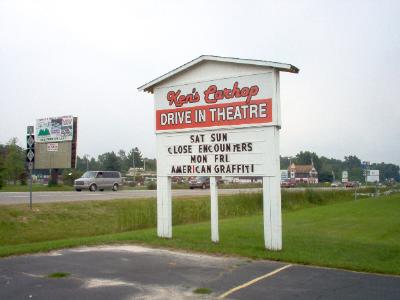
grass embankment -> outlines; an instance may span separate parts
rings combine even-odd
[[[75,189],[71,186],[65,185],[50,186],[41,184],[33,184],[32,187],[32,191],[35,192],[41,192],[45,191],[49,192],[54,191],[72,191]],[[30,186],[29,188],[29,184],[25,185],[16,184],[16,185],[11,184],[7,184],[0,189],[0,192],[29,192]]]
[[[284,250],[279,252],[266,251],[263,242],[262,204],[261,195],[257,194],[228,196],[220,198],[220,244],[214,244],[210,242],[209,202],[207,198],[183,200],[174,200],[174,224],[196,223],[185,225],[174,226],[174,237],[170,240],[157,238],[155,228],[131,231],[128,230],[155,226],[155,201],[119,201],[37,205],[37,210],[32,212],[21,206],[4,206],[0,212],[0,256],[84,245],[129,242],[207,252],[277,260],[344,268],[355,270],[396,274],[400,273],[400,196],[396,195],[352,201],[353,197],[352,193],[346,191],[320,192],[307,191],[283,193],[283,236]]]
[[[0,245],[11,245],[76,237],[92,236],[148,228],[156,226],[156,199],[151,199],[141,200],[89,201],[62,203],[34,204],[32,212],[27,205],[6,205],[0,207]],[[303,192],[282,192],[282,205],[284,209],[291,210],[327,203],[351,200],[353,195],[346,191],[315,192],[311,190]],[[173,200],[173,225],[203,222],[210,219],[210,202],[208,196],[191,198],[179,198]],[[220,196],[219,207],[219,214],[221,219],[232,217],[251,215],[262,213],[262,196],[259,192],[255,194],[244,194],[224,196]]]
[[[35,192],[61,191],[73,191],[75,190],[73,186],[65,185],[50,186],[42,184],[32,184],[32,191]],[[241,184],[236,183],[232,184],[224,184],[219,186],[219,188],[224,189],[233,189],[254,188],[261,188],[263,184],[259,183],[243,183]],[[13,184],[8,184],[0,188],[0,192],[29,192],[29,185]],[[127,190],[146,190],[150,188],[146,185],[135,186],[133,187],[128,185],[124,185],[120,188]],[[178,184],[173,182],[172,189],[189,189],[190,185],[187,183],[182,183]],[[156,187],[154,185],[154,190]]]

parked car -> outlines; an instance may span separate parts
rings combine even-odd
[[[360,185],[358,184],[360,183],[356,182],[348,181],[350,182],[346,182],[345,185],[346,188],[352,188],[357,187]]]
[[[281,188],[287,188],[294,187],[297,185],[293,182],[289,181],[285,181],[281,182]]]
[[[342,186],[342,183],[338,182],[332,182],[331,185],[331,187],[338,187]]]
[[[193,179],[192,178],[189,182],[189,185],[190,189],[198,188],[205,189],[210,187],[210,181],[209,177],[197,177]]]
[[[92,192],[94,192],[97,190],[103,191],[105,189],[111,189],[116,192],[122,184],[122,180],[120,172],[114,171],[88,171],[83,174],[81,178],[74,180],[74,187],[76,191],[82,191],[83,189],[87,189]]]

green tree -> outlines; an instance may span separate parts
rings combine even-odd
[[[382,181],[386,180],[393,179],[400,182],[399,166],[392,164],[387,164],[383,162],[379,163],[375,163],[371,164],[370,169],[373,170],[379,170],[380,180]]]
[[[72,186],[74,184],[74,180],[79,178],[82,176],[83,172],[77,169],[64,169],[63,172],[63,183],[66,185]]]
[[[25,171],[25,152],[22,148],[17,145],[17,138],[13,138],[7,143],[6,148],[6,154],[5,158],[4,165],[6,176],[9,181],[13,181],[15,185],[17,181],[22,175]]]
[[[312,163],[313,161],[314,166],[318,172],[321,170],[321,163],[319,158],[317,154],[313,152],[307,151],[299,151],[301,152],[297,154],[294,160],[294,163],[297,164],[304,165],[308,165]]]
[[[290,157],[288,157],[280,156],[280,169],[284,170],[288,169],[290,162]]]
[[[146,171],[155,171],[157,170],[156,165],[156,159],[153,159],[145,158],[146,164]]]
[[[361,167],[361,160],[356,156],[354,155],[344,156],[344,166],[349,173],[349,180],[354,181],[363,181],[364,176],[363,175],[363,171]]]
[[[0,189],[2,188],[4,184],[5,172],[4,162],[5,158],[5,147],[2,145],[0,145]]]
[[[127,172],[131,166],[132,164],[132,163],[127,156],[125,151],[121,149],[121,150],[118,151],[118,158],[120,162],[121,170],[121,172]]]
[[[132,167],[132,163],[134,159],[134,164],[135,168],[143,167],[144,165],[142,155],[140,151],[137,147],[135,147],[129,151],[128,156],[127,156],[130,163],[130,167]]]
[[[103,154],[99,155],[98,159],[99,163],[103,170],[107,170],[120,171],[121,168],[119,160],[117,156],[114,151],[110,152],[107,152]]]

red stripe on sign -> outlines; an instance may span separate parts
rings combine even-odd
[[[272,122],[272,99],[262,99],[258,100],[253,100],[249,103],[243,102],[235,102],[220,104],[197,106],[193,107],[159,110],[156,111],[156,130],[168,130],[192,128],[202,128],[216,126],[268,123]]]

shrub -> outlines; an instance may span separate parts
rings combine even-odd
[[[149,181],[147,184],[147,189],[150,190],[155,190],[157,189],[157,185],[156,182],[152,181]]]

